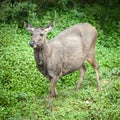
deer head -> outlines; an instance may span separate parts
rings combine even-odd
[[[31,47],[35,48],[39,48],[42,47],[42,44],[43,46],[46,41],[46,34],[52,30],[54,26],[54,21],[53,23],[49,25],[44,28],[38,27],[40,28],[36,28],[29,24],[25,23],[24,24],[25,27],[31,34],[32,35],[30,43],[29,43]]]

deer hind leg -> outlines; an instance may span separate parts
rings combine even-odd
[[[76,90],[77,88],[77,91],[80,89],[82,81],[83,81],[86,70],[85,66],[83,65],[85,64],[83,64],[80,69],[80,79],[78,81],[77,86]]]
[[[97,91],[100,91],[100,81],[99,74],[98,65],[94,57],[95,56],[90,56],[87,60],[94,68],[96,73],[97,83]]]

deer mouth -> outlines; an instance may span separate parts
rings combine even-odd
[[[33,47],[33,48],[37,48],[37,47],[36,43]]]

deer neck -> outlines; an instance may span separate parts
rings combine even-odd
[[[43,45],[42,45],[38,48],[34,49],[34,51],[35,59],[38,65],[42,65],[45,64],[48,59],[50,55],[50,51],[51,51],[50,47],[46,41],[45,41]]]

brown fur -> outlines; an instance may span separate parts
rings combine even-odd
[[[80,75],[80,80],[78,80],[78,83],[76,89],[78,90],[80,87],[86,71],[84,64],[86,60],[94,67],[96,73],[97,79],[97,88],[98,92],[100,89],[100,85],[98,67],[96,60],[95,62],[95,57],[94,53],[95,51],[95,47],[97,35],[97,31],[94,27],[87,23],[79,23],[81,24],[74,25],[60,33],[60,34],[51,40],[50,41],[46,41],[46,33],[53,29],[53,24],[50,25],[43,29],[44,28],[35,28],[28,24],[25,24],[26,29],[32,32],[32,39],[30,43],[30,44],[34,49],[34,53],[37,67],[42,74],[47,78],[49,79],[51,83],[50,86],[50,90],[48,98],[49,100],[49,106],[48,104],[49,109],[51,109],[52,103],[52,97],[54,96],[56,97],[57,96],[57,92],[55,88],[58,80],[60,77],[64,75],[72,72],[76,70],[80,70],[81,74]]]

